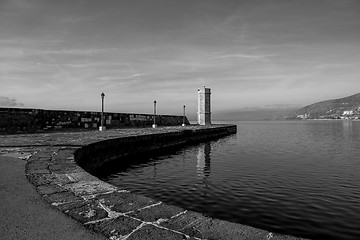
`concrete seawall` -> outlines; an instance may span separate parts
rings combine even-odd
[[[101,124],[101,112],[81,111],[48,110],[40,109],[12,108],[0,108],[0,134],[19,133],[24,133],[66,131],[98,129]],[[104,112],[104,123],[107,128],[141,127],[153,125],[154,117],[152,114],[126,113],[120,113]],[[182,116],[164,115],[156,115],[156,124],[160,126],[170,126],[181,125],[185,120],[185,124],[190,124],[187,118]]]
[[[227,125],[223,126],[219,126],[215,128],[208,128],[190,129],[184,128],[183,130],[170,132],[152,134],[150,135],[142,135],[117,138],[96,142],[85,146],[79,149],[75,153],[75,159],[77,163],[87,171],[91,172],[114,160],[129,156],[142,154],[165,150],[169,148],[172,148],[212,139],[236,133],[237,130],[235,125]]]
[[[278,234],[247,226],[207,217],[202,214],[177,207],[147,197],[134,194],[125,189],[113,186],[102,181],[87,172],[76,163],[91,171],[119,157],[130,156],[135,153],[159,150],[224,136],[236,132],[236,126],[230,125],[213,125],[211,126],[166,127],[154,129],[149,128],[131,129],[120,129],[103,132],[94,131],[94,132],[21,135],[10,135],[4,136],[0,145],[1,152],[11,151],[26,152],[28,160],[25,173],[30,182],[35,186],[37,191],[49,204],[82,224],[87,228],[113,240],[156,239],[217,239],[221,240],[240,239],[300,239],[294,237]]]

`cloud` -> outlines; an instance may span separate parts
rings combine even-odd
[[[227,55],[223,55],[218,57],[219,58],[245,58],[256,59],[260,59],[265,58],[279,56],[277,55],[255,55],[239,54],[231,54]]]
[[[15,98],[11,98],[2,96],[0,96],[0,106],[7,107],[22,107],[25,105],[22,103],[18,103],[16,99]]]
[[[303,1],[273,1],[212,1],[200,0],[193,3],[182,1],[155,0],[150,3],[139,1],[107,1],[103,3],[93,0],[87,0],[74,3],[70,1],[16,0],[6,0],[0,10],[0,20],[2,27],[0,42],[0,77],[2,94],[16,98],[1,98],[1,105],[19,105],[15,99],[20,99],[30,107],[78,107],[90,109],[98,104],[92,97],[104,91],[107,95],[108,104],[112,103],[115,109],[129,107],[133,111],[143,111],[154,98],[171,106],[171,101],[179,101],[175,105],[193,104],[194,94],[196,107],[196,88],[205,84],[213,89],[214,109],[232,108],[250,105],[259,106],[285,104],[308,103],[310,94],[320,97],[325,94],[348,91],[359,88],[359,61],[358,40],[360,36],[354,29],[359,26],[358,4],[356,0],[344,0],[339,3],[335,0]],[[229,102],[238,102],[233,107]]]
[[[320,64],[316,66],[315,65],[315,69],[320,70],[324,70],[338,68],[356,67],[359,65],[360,65],[360,62],[353,62],[351,63],[326,63]]]

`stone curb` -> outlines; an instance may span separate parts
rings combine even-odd
[[[49,146],[40,148],[40,150],[32,155],[27,163],[25,173],[30,182],[35,185],[38,193],[51,205],[92,230],[102,234],[109,239],[114,240],[153,239],[217,239],[221,240],[240,239],[302,239],[294,237],[273,233],[247,226],[207,217],[199,213],[187,210],[160,202],[144,196],[133,194],[127,190],[116,187],[102,181],[86,172],[75,162],[74,155],[75,151],[81,147],[75,146],[61,147]]]

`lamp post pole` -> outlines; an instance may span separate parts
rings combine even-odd
[[[102,104],[101,119],[101,125],[99,129],[101,131],[107,130],[106,129],[106,127],[104,125],[104,100],[105,94],[103,93],[101,93]]]
[[[185,121],[185,110],[186,106],[184,104],[183,109],[183,121],[182,125],[183,127],[186,126]]]
[[[157,127],[156,122],[156,103],[157,103],[155,99],[154,104],[154,114],[153,119],[154,117],[153,122],[153,123],[152,127],[155,128]]]

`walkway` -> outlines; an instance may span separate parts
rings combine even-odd
[[[20,159],[18,154],[12,154],[7,157],[0,154],[0,239],[5,240],[27,240],[31,239],[38,240],[62,240],[66,239],[73,240],[88,240],[105,239],[104,237],[88,230],[84,226],[46,203],[42,197],[36,192],[35,188],[27,179],[24,175],[26,160]]]

